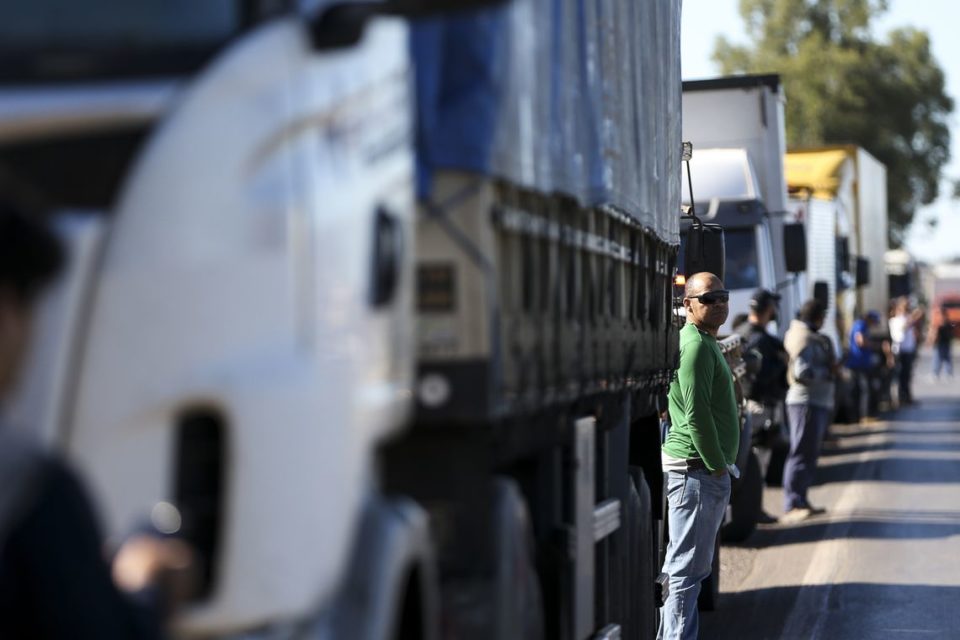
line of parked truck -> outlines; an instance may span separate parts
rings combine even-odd
[[[664,528],[659,420],[678,354],[673,277],[697,264],[725,274],[734,316],[758,286],[782,292],[781,318],[788,319],[806,296],[824,297],[839,349],[852,313],[880,303],[886,230],[882,166],[855,147],[785,154],[782,86],[775,75],[680,83],[680,0],[526,1],[469,9],[452,0],[390,0],[378,3],[219,0],[197,7],[157,1],[142,14],[106,0],[76,14],[65,0],[0,10],[1,22],[21,30],[0,55],[0,175],[6,196],[48,214],[71,250],[68,273],[40,310],[31,365],[7,420],[70,456],[90,485],[112,537],[140,527],[160,505],[179,514],[177,532],[197,549],[203,584],[174,625],[182,637],[479,638],[653,638],[666,581],[659,569]],[[682,217],[681,140],[693,140],[689,203],[703,225]],[[44,29],[47,4],[74,18]],[[717,595],[717,574],[704,598]]]

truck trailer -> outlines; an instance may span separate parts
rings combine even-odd
[[[659,417],[679,352],[670,290],[678,250],[681,158],[679,0],[591,2],[530,0],[464,10],[462,2],[392,0],[379,3],[257,1],[73,3],[49,0],[0,10],[0,170],[5,196],[51,220],[69,247],[69,269],[40,310],[31,361],[8,421],[70,457],[88,483],[114,540],[148,523],[187,540],[199,554],[200,588],[172,625],[178,637],[469,638],[653,638],[664,585],[657,542],[663,514]]]
[[[890,297],[885,262],[887,248],[886,168],[862,148],[850,145],[791,151],[786,156],[786,177],[791,196],[791,208],[807,224],[810,249],[810,259],[806,286],[811,297],[817,282],[826,282],[829,302],[828,318],[836,319],[825,323],[825,329],[835,340],[839,348],[846,348],[852,323],[857,317],[871,310],[880,313],[884,330]],[[828,239],[831,235],[835,238],[832,250]]]

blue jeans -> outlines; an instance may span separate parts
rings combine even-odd
[[[667,488],[669,540],[663,570],[669,577],[669,596],[663,607],[661,623],[658,635],[659,640],[696,640],[698,633],[698,614],[697,603],[701,581],[710,574],[717,534],[730,498],[731,482],[728,474],[717,477],[704,470],[684,473],[671,471],[667,473]]]
[[[946,372],[948,376],[953,376],[953,370],[951,354],[951,345],[948,343],[943,345],[937,344],[934,350],[933,359],[933,375],[939,378],[941,372],[941,368],[945,367]]]
[[[829,425],[830,409],[804,404],[788,404],[787,409],[790,432],[790,447],[783,474],[784,502],[785,512],[795,508],[808,508],[807,491],[812,483],[823,439]]]

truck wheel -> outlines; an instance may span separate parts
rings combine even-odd
[[[698,609],[701,611],[713,611],[717,608],[719,599],[719,589],[720,567],[719,557],[720,551],[720,538],[719,533],[715,544],[713,557],[711,567],[711,574],[701,582],[701,588],[698,599]]]
[[[747,539],[755,530],[762,507],[763,487],[763,479],[760,464],[755,453],[750,450],[743,475],[731,497],[730,506],[731,520],[720,528],[720,537],[723,542],[739,543]]]
[[[535,546],[532,527],[526,503],[515,481],[505,478],[497,478],[496,483],[495,532],[497,539],[496,569],[494,595],[496,607],[494,638],[518,638],[541,640],[544,636],[544,620],[542,594],[534,560]]]
[[[640,467],[631,467],[630,493],[626,509],[628,538],[631,550],[630,557],[631,578],[629,584],[632,604],[628,619],[633,622],[624,637],[639,640],[644,640],[656,637],[658,621],[658,610],[655,602],[654,581],[660,567],[656,531],[656,523],[653,518],[651,492]]]

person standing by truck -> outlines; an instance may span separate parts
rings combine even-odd
[[[753,425],[754,430],[761,429],[769,430],[762,440],[768,441],[775,440],[781,435],[775,431],[781,426],[780,421],[775,419],[786,395],[787,389],[787,354],[782,341],[767,331],[767,325],[778,318],[777,304],[780,299],[779,295],[761,288],[754,293],[750,302],[750,310],[747,323],[741,325],[737,331],[744,341],[744,351],[755,349],[761,356],[760,369],[754,377],[747,394],[747,408],[754,420]],[[766,416],[775,416],[772,420]]]
[[[912,385],[913,372],[919,340],[919,327],[924,315],[921,309],[911,310],[909,302],[905,297],[897,301],[894,315],[890,318],[889,325],[893,352],[897,360],[898,374],[898,403],[901,407],[913,404]]]
[[[807,491],[812,482],[823,439],[829,424],[834,404],[834,382],[836,367],[833,344],[828,336],[819,333],[827,311],[819,300],[808,300],[801,308],[798,318],[793,320],[785,336],[785,346],[790,358],[788,374],[790,384],[786,397],[790,431],[790,447],[784,470],[783,482],[785,515],[780,520],[785,523],[798,522],[823,511],[812,506],[807,499]]]
[[[948,317],[948,308],[941,306],[938,321],[930,334],[929,344],[934,346],[932,377],[939,381],[941,370],[945,370],[947,376],[953,377],[953,370],[951,349],[954,336],[955,326]]]
[[[776,454],[781,458],[787,442],[783,417],[783,405],[787,390],[787,367],[788,357],[782,341],[767,330],[767,326],[778,318],[778,306],[781,296],[767,289],[761,288],[756,290],[751,298],[747,322],[735,330],[744,340],[744,353],[752,350],[760,355],[760,367],[747,388],[746,411],[750,418],[752,431],[751,442],[762,448],[759,454],[763,475],[767,474]],[[773,523],[776,519],[761,509],[758,519],[762,523]]]
[[[729,293],[715,274],[700,272],[687,281],[683,301],[688,321],[680,333],[680,364],[669,389],[668,403],[671,426],[662,449],[663,468],[667,475],[668,523],[669,539],[663,570],[669,577],[669,594],[664,606],[658,638],[665,640],[696,639],[698,632],[697,601],[701,583],[710,573],[716,538],[731,491],[730,472],[738,473],[734,464],[739,447],[739,421],[732,374],[717,343],[717,333],[727,318]]]
[[[871,388],[873,376],[873,371],[879,367],[880,359],[880,353],[873,345],[871,339],[871,330],[879,325],[880,315],[875,311],[870,311],[854,322],[851,328],[848,353],[845,361],[846,367],[850,370],[853,381],[854,403],[857,414],[857,420],[862,422],[874,419],[876,412],[875,392]]]
[[[757,402],[771,404],[776,404],[783,401],[787,390],[787,356],[783,342],[767,331],[767,325],[778,318],[777,304],[782,296],[762,288],[755,291],[751,299],[747,324],[741,325],[738,332],[743,339],[745,349],[756,349],[762,357],[761,366],[747,398]]]

